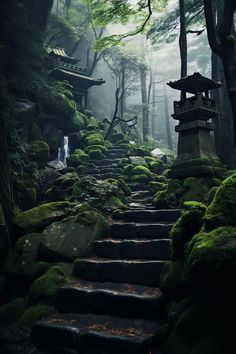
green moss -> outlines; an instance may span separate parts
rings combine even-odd
[[[87,211],[80,208],[76,216],[69,217],[61,221],[52,224],[46,228],[42,236],[42,240],[38,249],[39,257],[45,260],[57,262],[73,262],[76,258],[80,257],[80,258],[88,256],[92,251],[92,245],[95,240],[100,238],[107,229],[107,225],[106,221],[102,215],[96,211],[91,209]]]
[[[150,151],[145,147],[139,147],[135,149],[135,151],[136,155],[145,157],[146,156],[150,156]]]
[[[155,181],[151,181],[149,184],[150,187],[152,192],[156,194],[158,192],[165,190],[167,186],[165,185],[167,184]]]
[[[56,293],[59,287],[60,287],[66,284],[68,280],[65,274],[62,269],[58,266],[54,266],[48,270],[44,275],[34,281],[34,282],[30,288],[29,293],[29,302],[31,303],[42,302],[48,304],[53,304]]]
[[[186,278],[189,278],[198,292],[209,292],[216,295],[216,293],[220,294],[223,290],[226,295],[227,292],[232,295],[233,288],[231,287],[236,276],[236,228],[228,226],[229,227],[220,227],[208,233],[204,232],[201,232],[193,237],[191,241],[186,247],[185,253],[186,261],[185,268]],[[220,288],[219,284],[224,284],[223,289]]]
[[[95,145],[104,145],[104,137],[99,133],[94,133],[89,135],[85,138],[85,142],[86,146]]]
[[[91,150],[89,153],[89,157],[93,160],[100,160],[104,158],[104,156],[102,152],[103,151],[96,149],[98,150]]]
[[[111,183],[121,189],[126,196],[130,196],[131,194],[131,190],[127,184],[121,179],[116,180],[112,179],[110,179]]]
[[[216,193],[218,189],[218,187],[215,187],[211,188],[209,192],[207,197],[208,201],[208,202],[210,205],[213,201],[215,197]]]
[[[139,174],[137,175],[133,175],[130,177],[130,181],[136,183],[149,183],[150,177],[149,177],[145,174]]]
[[[147,175],[145,176],[151,177],[151,173],[149,169],[147,167],[143,166],[134,166],[133,170],[133,174],[136,175]]]
[[[106,203],[108,209],[110,209],[112,211],[117,209],[121,209],[122,210],[127,208],[127,207],[119,198],[115,196],[111,196]]]
[[[69,156],[69,158],[68,156],[66,160],[68,167],[72,167],[76,168],[81,164],[84,159],[83,157],[81,161],[81,157],[80,156],[76,154],[73,154]]]
[[[185,210],[172,229],[171,234],[171,243],[172,259],[177,260],[183,258],[185,245],[190,241],[195,234],[199,232],[203,224],[203,218],[206,211],[206,207],[203,204],[194,202],[186,202],[184,206]]]
[[[205,217],[206,228],[210,230],[219,226],[228,225],[236,226],[236,173],[223,181],[221,185],[218,189],[212,202],[209,206],[208,211]]]
[[[160,286],[163,293],[169,300],[177,300],[182,299],[188,297],[191,293],[191,288],[189,283],[185,280],[183,275],[184,271],[184,260],[179,260],[181,261],[167,262],[162,273],[161,278]]]
[[[155,194],[154,201],[155,206],[160,209],[175,208],[177,208],[179,205],[179,201],[177,197],[174,193],[168,192],[167,188],[163,190],[159,191]]]
[[[61,188],[65,190],[70,187],[72,187],[75,183],[79,181],[79,178],[76,172],[71,172],[73,173],[67,173],[62,175],[58,178],[55,180],[54,184],[60,188]]]
[[[86,146],[85,151],[88,153],[94,150],[101,150],[103,154],[104,153],[105,153],[109,150],[104,146],[100,145],[91,145],[87,147]]]
[[[28,146],[27,150],[27,154],[30,159],[31,160],[36,162],[41,165],[45,165],[46,163],[49,159],[49,147],[47,143],[42,141],[35,141],[30,145]]]
[[[53,308],[47,305],[41,304],[37,304],[39,305],[34,305],[29,307],[22,315],[18,322],[18,326],[23,327],[32,328],[37,321],[41,320],[51,313],[52,311],[53,313]]]
[[[18,298],[0,307],[0,323],[2,327],[9,326],[17,322],[20,317],[24,311],[25,309],[25,303],[23,298]]]
[[[164,166],[162,160],[158,159],[156,159],[156,160],[148,162],[148,164],[150,171],[156,174],[161,174],[164,170]]]
[[[71,205],[69,202],[54,202],[41,205],[32,209],[26,211],[16,216],[13,221],[16,232],[20,234],[29,232],[41,229],[47,225],[54,220],[61,219],[69,214],[69,209]]]
[[[11,251],[6,260],[5,267],[5,272],[12,276],[19,277],[23,277],[29,280],[35,279],[45,273],[49,269],[49,264],[45,262],[38,262],[38,247],[41,241],[42,235],[37,233],[32,233],[34,234],[29,234],[20,238],[17,242],[15,248]]]

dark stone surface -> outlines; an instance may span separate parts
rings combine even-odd
[[[81,313],[90,313],[114,315],[117,316],[152,319],[163,319],[165,306],[165,301],[159,289],[145,286],[141,286],[126,284],[90,282],[78,279],[78,281],[62,288],[58,292],[56,299],[56,306],[59,311],[68,313],[72,312]]]
[[[35,345],[41,349],[49,348],[56,350],[57,348],[78,349],[80,353],[85,354],[91,353],[96,354],[146,354],[153,341],[154,341],[160,326],[157,322],[143,320],[118,318],[109,316],[90,315],[63,314],[63,315],[55,314],[46,321],[42,321],[37,323],[32,332],[32,339]]]
[[[133,259],[137,258],[144,259],[153,259],[166,260],[170,258],[170,243],[169,239],[157,240],[132,240],[106,239],[104,240],[96,241],[93,246],[95,255],[100,257],[111,258],[125,259],[126,258]]]
[[[165,261],[149,260],[115,260],[93,257],[95,258],[89,258],[82,260],[76,260],[74,268],[74,273],[76,276],[84,278],[88,280],[103,281],[123,282],[137,284],[154,286],[158,286],[160,281],[160,275],[162,271]]]
[[[171,230],[173,226],[173,223],[164,223],[166,222],[161,223],[161,222],[157,223],[151,222],[153,223],[144,223],[125,222],[123,223],[113,223],[110,229],[111,231],[111,237],[118,238],[122,238],[124,237],[128,239],[140,237],[143,238],[155,239],[168,238],[168,235]]]
[[[126,221],[141,221],[139,220],[146,221],[164,221],[175,222],[180,216],[181,215],[180,210],[176,209],[164,210],[166,209],[160,210],[152,210],[142,209],[144,210],[133,211],[135,210],[130,210],[124,211],[117,216],[112,217],[115,219],[118,218],[123,220]]]

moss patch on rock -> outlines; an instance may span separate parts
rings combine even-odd
[[[55,202],[44,204],[34,208],[21,213],[14,218],[13,222],[15,233],[17,236],[42,229],[53,221],[62,219],[68,215],[70,211],[71,203],[63,201],[64,202]]]
[[[18,298],[14,300],[13,299],[10,303],[4,304],[4,305],[0,307],[0,326],[3,327],[12,325],[17,322],[23,313],[25,309],[25,302],[23,298]]]
[[[38,302],[48,304],[54,304],[54,301],[57,290],[68,282],[68,279],[62,269],[58,266],[54,266],[48,270],[44,275],[37,279],[35,281],[32,285],[29,291],[28,297],[29,303],[33,304]]]
[[[223,182],[216,192],[215,196],[212,202],[209,207],[205,217],[206,228],[209,230],[213,229],[217,227],[227,225],[236,226],[236,173],[224,180]]]
[[[61,262],[72,262],[78,257],[82,258],[88,256],[92,251],[92,247],[93,243],[96,239],[100,239],[107,228],[107,223],[103,216],[99,213],[95,211],[80,211],[76,216],[72,216],[58,222],[53,223],[47,227],[42,235],[42,239],[38,250],[40,259],[53,262],[63,261]]]
[[[17,324],[20,327],[32,328],[36,322],[42,320],[52,312],[53,312],[53,308],[47,305],[42,304],[38,304],[36,305],[30,306],[22,315],[19,320]]]

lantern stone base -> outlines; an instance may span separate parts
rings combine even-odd
[[[172,178],[176,178],[199,177],[205,177],[203,176],[212,177],[220,177],[227,171],[217,157],[213,159],[207,158],[199,158],[186,160],[182,160],[177,159],[172,166],[167,177]]]

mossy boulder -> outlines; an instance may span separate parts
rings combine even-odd
[[[60,287],[64,285],[68,282],[68,279],[62,269],[58,266],[54,266],[48,270],[44,275],[34,281],[34,282],[31,286],[29,291],[28,298],[29,303],[33,304],[38,302],[53,305],[54,303],[55,296],[58,289]]]
[[[110,196],[110,197],[106,203],[107,210],[109,211],[113,211],[117,209],[122,209],[120,210],[127,209],[127,207],[118,197],[114,196]]]
[[[129,160],[132,165],[139,165],[143,166],[148,167],[148,165],[144,158],[140,156],[131,156],[130,155]]]
[[[65,190],[70,187],[73,187],[74,184],[79,181],[79,178],[76,172],[71,172],[73,173],[68,173],[64,174],[57,178],[54,184],[60,188]]]
[[[87,153],[91,153],[89,152],[95,150],[99,150],[103,153],[106,153],[108,150],[105,146],[101,145],[91,145],[87,147],[86,146],[85,151]]]
[[[104,156],[101,150],[97,149],[95,150],[91,150],[89,153],[89,157],[93,160],[100,160],[104,158]]]
[[[171,252],[173,260],[178,260],[184,257],[184,250],[185,246],[192,238],[196,233],[198,233],[203,225],[203,218],[206,211],[206,207],[204,204],[197,202],[186,202],[184,205],[184,210],[181,217],[178,220],[173,227],[171,233]]]
[[[233,289],[233,285],[236,274],[236,227],[226,226],[228,227],[221,227],[207,233],[205,232],[201,232],[193,237],[190,243],[186,246],[185,253],[186,260],[185,271],[186,278],[190,279],[197,293],[201,292],[205,293],[208,292],[215,296],[223,292],[224,294],[228,293],[232,295]]]
[[[149,150],[150,149],[148,149],[145,147],[144,147],[140,146],[142,147],[137,147],[135,150],[135,154],[138,156],[146,157],[147,156],[151,156],[151,154]]]
[[[205,218],[206,229],[210,230],[215,228],[221,226],[227,225],[236,226],[236,174],[233,175],[224,180],[221,185],[216,192],[215,196],[212,202],[209,206]]]
[[[178,300],[183,299],[189,296],[191,296],[191,284],[190,282],[185,280],[184,275],[184,262],[183,260],[179,260],[177,261],[167,262],[162,273],[161,278],[160,287],[162,291],[162,292],[168,299],[169,300]]]
[[[85,160],[78,155],[74,153],[75,154],[73,154],[68,157],[67,156],[66,162],[68,167],[72,167],[76,168],[80,165],[82,161],[83,161]]]
[[[71,120],[70,124],[69,129],[68,129],[70,133],[77,132],[80,130],[82,130],[86,127],[86,123],[87,117],[85,115],[78,111],[76,111],[74,115],[73,114]]]
[[[54,187],[48,189],[45,193],[44,197],[47,202],[64,201],[66,199],[67,195],[66,191],[59,187],[55,186],[52,186]]]
[[[95,145],[104,145],[104,138],[102,134],[98,133],[92,133],[94,134],[89,134],[85,139],[85,144],[86,146]]]
[[[17,237],[27,233],[35,231],[41,230],[53,221],[62,219],[68,215],[70,211],[71,203],[63,201],[65,202],[54,202],[41,205],[29,210],[23,212],[18,215],[13,219],[14,233]]]
[[[109,136],[109,140],[113,143],[115,144],[124,140],[125,140],[125,137],[123,133],[117,132],[118,133],[113,133]]]
[[[169,354],[223,354],[221,353],[231,354],[225,348],[229,346],[223,344],[222,328],[220,329],[217,316],[217,311],[213,312],[211,308],[206,306],[196,299],[192,299],[189,303],[182,311],[171,334],[166,343],[166,352]]]
[[[133,175],[130,177],[130,181],[134,183],[141,183],[148,184],[150,179],[150,177],[145,174],[136,174],[138,175]]]
[[[21,327],[32,328],[36,322],[37,322],[44,319],[47,316],[54,310],[53,307],[43,304],[36,304],[38,305],[33,305],[26,309],[26,310],[22,315],[17,323],[18,327]]]
[[[151,172],[152,172],[159,175],[160,174],[164,171],[164,166],[162,160],[153,160],[155,161],[150,161],[148,164],[148,166]]]
[[[95,240],[101,238],[107,227],[106,221],[101,214],[95,211],[85,211],[77,213],[78,215],[69,217],[61,221],[53,223],[47,227],[42,235],[42,239],[38,250],[40,259],[48,261],[61,261],[72,262],[78,257],[82,258],[85,257],[92,252],[92,245]]]
[[[23,298],[17,298],[8,303],[1,306],[0,309],[0,327],[3,327],[12,325],[16,323],[19,319],[23,313],[25,309],[25,302]]]
[[[49,147],[47,143],[42,141],[35,141],[28,146],[27,150],[27,154],[30,160],[33,161],[37,162],[40,165],[45,165],[49,159]]]
[[[7,275],[11,277],[22,278],[26,279],[29,282],[35,279],[45,273],[49,269],[49,264],[45,262],[39,262],[37,257],[38,247],[41,241],[42,235],[39,233],[33,233],[24,236],[19,239],[16,244],[14,248],[7,257],[5,265],[5,271]]]

